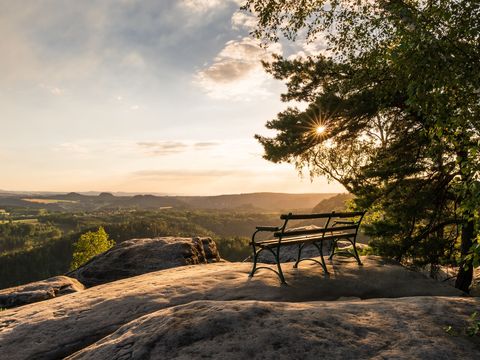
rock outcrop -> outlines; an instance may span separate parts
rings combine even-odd
[[[80,291],[86,289],[78,280],[64,276],[57,276],[44,280],[6,289],[0,290],[0,308],[9,308],[23,305],[45,300]]]
[[[277,276],[268,270],[261,270],[252,278],[248,278],[250,263],[218,263],[179,267],[150,273],[94,287],[63,297],[0,312],[0,347],[3,357],[10,360],[23,359],[53,359],[66,357],[75,353],[81,358],[143,359],[150,350],[151,358],[191,358],[187,354],[192,351],[199,351],[194,357],[208,356],[222,358],[254,358],[255,352],[270,359],[275,349],[281,358],[308,358],[321,349],[326,355],[357,346],[365,358],[378,355],[396,357],[398,348],[406,351],[405,358],[426,358],[417,354],[447,358],[446,345],[467,359],[470,350],[473,358],[478,355],[463,337],[451,337],[441,328],[448,325],[460,327],[468,323],[468,316],[480,306],[480,301],[473,298],[461,298],[462,292],[377,257],[361,257],[365,266],[358,266],[354,259],[339,258],[327,263],[331,276],[325,277],[318,264],[302,263],[299,269],[293,269],[291,263],[283,265],[288,286],[280,285]],[[328,301],[332,300],[357,298],[364,299],[406,297],[421,296],[413,299],[354,301]],[[341,358],[359,358],[346,351]],[[216,305],[212,302],[191,303],[199,300],[220,302]],[[443,341],[447,344],[434,349],[436,344]],[[256,303],[249,300],[272,302],[268,304]],[[327,330],[332,333],[321,341]],[[278,302],[291,302],[292,304],[275,304]],[[114,351],[112,343],[120,346]],[[297,350],[306,356],[297,356]]]
[[[465,326],[469,314],[474,311],[476,302],[470,299],[427,297],[345,302],[317,302],[297,303],[242,301],[205,301],[195,302],[158,311],[135,320],[123,326],[114,333],[71,356],[69,360],[124,359],[280,359],[421,359],[425,360],[452,359],[480,359],[480,347],[471,339],[452,336],[443,330],[447,326],[459,329]]]
[[[179,266],[199,264],[220,261],[220,257],[215,242],[208,237],[198,238],[163,237],[150,239],[133,239],[119,243],[108,251],[97,256],[79,268],[67,274],[67,275],[77,279],[86,286],[90,287],[146,273]]]

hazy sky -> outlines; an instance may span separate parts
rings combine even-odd
[[[240,0],[21,0],[0,0],[0,109],[0,189],[14,190],[162,192],[172,194],[212,194],[263,191],[294,192],[342,192],[341,186],[317,178],[312,184],[308,177],[300,179],[292,165],[272,164],[262,159],[262,148],[253,138],[255,133],[268,134],[263,124],[287,106],[278,99],[284,86],[264,73],[259,60],[269,58],[271,52],[315,51],[312,45],[298,44],[288,49],[279,45],[263,51],[248,34],[254,19],[238,11]]]

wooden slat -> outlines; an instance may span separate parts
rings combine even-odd
[[[359,225],[351,225],[347,226],[342,226],[325,228],[307,229],[303,230],[299,230],[280,232],[276,232],[274,233],[274,237],[280,237],[284,238],[302,235],[323,234],[331,232],[335,232],[349,230],[356,230],[358,226]]]
[[[277,226],[258,226],[257,225],[256,230],[261,231],[269,231],[273,232],[275,231],[279,231],[281,228]]]
[[[341,238],[350,238],[356,235],[353,233],[338,232],[323,236],[299,236],[282,238],[280,245],[289,245],[301,243],[305,243],[319,241],[329,240]],[[271,239],[255,242],[256,245],[260,246],[264,246],[273,247],[279,244],[279,239]]]

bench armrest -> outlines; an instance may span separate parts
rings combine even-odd
[[[278,231],[282,228],[275,226],[257,226],[256,229],[258,231],[268,231],[273,232]]]

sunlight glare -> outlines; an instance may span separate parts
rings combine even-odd
[[[325,132],[326,128],[324,125],[318,125],[315,130],[315,132],[317,135],[321,135]]]

